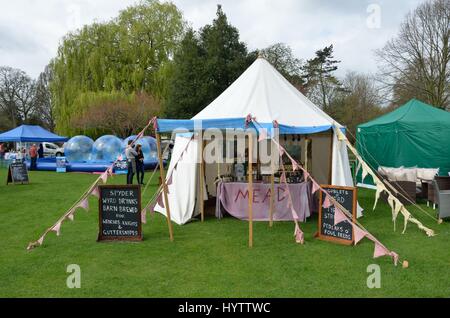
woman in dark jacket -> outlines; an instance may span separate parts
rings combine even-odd
[[[143,183],[145,170],[144,161],[144,157],[142,149],[142,147],[139,143],[136,147],[136,151],[138,155],[135,157],[136,163],[137,178],[138,184],[144,185],[144,181]]]

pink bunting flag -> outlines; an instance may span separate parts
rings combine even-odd
[[[87,211],[89,210],[89,203],[87,198],[85,198],[76,206],[84,209]]]
[[[74,219],[74,211],[73,211],[67,215],[67,218],[71,220],[72,222]]]
[[[312,183],[312,189],[311,193],[314,194],[318,189],[319,191],[320,187],[314,180]]]
[[[96,187],[98,186],[94,187],[90,193],[90,195],[92,195],[98,198],[100,197],[100,195],[98,187]]]
[[[360,228],[355,224],[353,222],[352,227],[353,225],[354,241],[354,245],[355,245],[367,235],[368,233]]]
[[[141,220],[143,224],[146,224],[147,222],[146,213],[147,215],[147,210],[145,207],[141,212]]]
[[[265,141],[263,140],[267,139],[267,133],[266,129],[262,129],[258,132],[260,133],[258,140],[258,142]]]
[[[167,181],[167,185],[171,185],[173,181],[173,174],[172,172],[168,180]]]
[[[279,154],[281,158],[285,153],[285,149],[281,146],[279,146]]]
[[[293,207],[292,206],[291,204],[291,212],[294,219],[294,220],[298,220],[299,218],[297,213]]]
[[[335,227],[338,224],[346,220],[348,220],[347,216],[337,207],[335,207],[334,222]]]
[[[293,171],[299,170],[300,168],[299,164],[293,159],[291,157],[290,161],[291,159],[291,164],[293,168]]]
[[[322,206],[324,207],[322,208],[328,208],[332,205],[328,194],[325,194],[325,198],[324,202]]]
[[[160,194],[158,196],[157,201],[158,205],[162,207],[163,208],[165,207],[163,198],[163,194],[161,191]]]
[[[305,170],[303,170],[304,180],[305,182],[309,180],[307,179],[310,178],[310,174]]]
[[[390,251],[385,248],[384,246],[377,242],[375,242],[375,245],[373,258],[376,258],[387,255],[390,255]]]
[[[104,184],[106,184],[108,177],[108,172],[106,171],[103,173],[102,173],[101,177],[100,177]]]
[[[59,236],[60,234],[61,222],[58,222],[52,229],[52,231],[56,232],[56,235]]]
[[[397,266],[399,258],[399,255],[396,253],[392,251],[388,254],[393,258],[394,264],[396,266]]]
[[[286,176],[285,172],[282,172],[281,176],[280,177],[280,183],[286,183]]]
[[[107,173],[111,176],[113,173],[113,166],[111,166],[107,169]]]
[[[44,235],[40,237],[37,242],[39,244],[37,245],[42,245],[43,244],[44,236]]]
[[[299,224],[296,224],[295,231],[294,235],[296,240],[296,243],[303,244],[304,244],[304,233],[303,233],[298,225]]]

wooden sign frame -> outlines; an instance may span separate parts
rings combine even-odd
[[[352,228],[352,239],[351,241],[330,236],[324,235],[321,233],[323,201],[324,196],[323,191],[320,191],[319,200],[319,208],[318,229],[317,238],[321,240],[334,242],[339,244],[348,245],[352,245],[354,241],[354,233]],[[353,197],[352,204],[353,208],[351,212],[352,212],[352,221],[354,222],[356,221],[357,199],[357,188],[355,187],[338,186],[328,185],[321,185],[322,188],[326,190],[329,189],[344,190],[353,191]]]
[[[13,176],[11,169],[11,165],[15,163],[11,163],[8,167],[8,171],[6,185],[10,185],[8,184],[11,183],[15,185],[18,184],[29,184],[29,178],[28,169],[26,165],[26,163],[21,163],[24,165],[27,176],[27,181],[16,182]]]
[[[143,240],[141,212],[142,212],[141,191],[141,185],[99,185],[99,205],[98,203],[99,211],[99,230],[97,242],[102,242],[127,241],[139,242]],[[102,234],[103,230],[101,200],[102,202],[102,190],[107,189],[115,189],[113,190],[122,189],[137,189],[138,193],[138,216],[139,214],[138,223],[138,236],[103,236]]]

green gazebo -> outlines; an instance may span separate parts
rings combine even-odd
[[[440,168],[439,175],[447,175],[450,170],[450,113],[427,104],[413,98],[407,103],[393,111],[357,127],[357,149],[363,158],[372,168],[378,169],[378,165],[392,167],[401,167]]]

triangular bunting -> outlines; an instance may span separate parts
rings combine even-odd
[[[328,208],[332,205],[328,194],[325,194],[325,199],[322,206],[324,207],[322,208]]]
[[[303,233],[298,225],[299,224],[296,224],[295,231],[294,235],[296,240],[296,243],[303,244],[304,244],[304,233]]]
[[[334,224],[335,226],[340,223],[348,219],[344,213],[336,206],[335,205]]]
[[[353,230],[354,236],[354,245],[355,245],[364,238],[367,234],[367,232],[358,227],[356,224],[352,223]]]
[[[77,203],[77,207],[79,207],[85,209],[87,212],[89,209],[89,203],[87,198],[84,198],[78,205]]]
[[[393,258],[394,264],[396,266],[397,266],[399,258],[399,255],[396,253],[392,251],[388,254]]]
[[[37,242],[39,246],[43,244],[44,236],[44,235],[40,237]]]
[[[314,194],[318,189],[319,191],[320,187],[315,181],[312,181],[312,189],[311,193]]]
[[[95,187],[91,190],[90,195],[92,195],[98,198],[100,197],[100,195],[98,187],[97,186]]]
[[[108,171],[105,171],[100,177],[103,183],[106,184],[108,177]]]
[[[282,172],[280,179],[280,183],[286,183],[287,181],[286,180],[286,176],[285,172]]]
[[[163,197],[163,195],[162,191],[161,191],[157,198],[157,202],[160,207],[165,208]]]
[[[390,252],[382,245],[377,242],[375,242],[375,245],[373,258],[377,258],[382,256],[389,255]]]
[[[171,185],[173,181],[173,174],[172,172],[168,180],[167,181],[167,185]]]
[[[57,237],[58,236],[60,235],[61,221],[57,223],[52,229],[52,231],[56,232]]]

